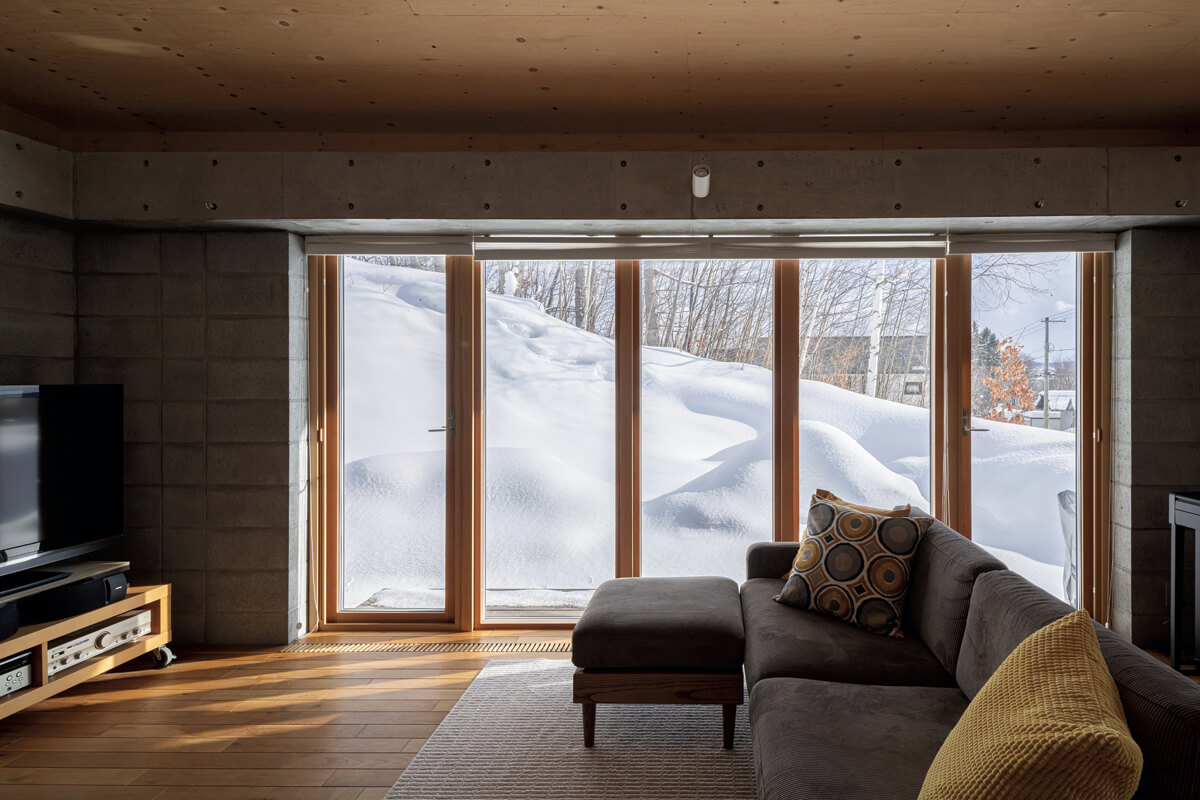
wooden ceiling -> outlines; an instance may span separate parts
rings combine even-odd
[[[5,0],[0,8],[0,102],[20,115],[73,134],[94,134],[111,143],[128,134],[235,133],[286,138],[285,134],[588,134],[813,134],[876,131],[1189,131],[1200,127],[1200,14],[1196,0],[1146,0],[1119,6],[1108,0],[604,0],[284,0],[280,2]]]

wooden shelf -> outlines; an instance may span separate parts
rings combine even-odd
[[[140,587],[131,587],[124,599],[87,613],[54,622],[24,626],[12,637],[0,643],[0,660],[25,651],[32,652],[33,682],[31,686],[0,699],[0,719],[10,715],[171,642],[170,583]],[[149,608],[151,615],[151,632],[138,640],[113,649],[50,677],[48,673],[48,653],[52,641],[105,622],[127,612]]]

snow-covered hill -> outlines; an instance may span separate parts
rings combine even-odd
[[[614,354],[612,341],[553,318],[528,299],[487,295],[486,585],[489,605],[582,605],[590,588],[614,573]],[[444,423],[445,285],[442,273],[365,264],[348,258],[344,302],[344,604],[396,607],[440,607],[444,568],[444,435],[427,431]],[[771,537],[771,371],[748,365],[707,360],[673,349],[643,347],[643,574],[722,574],[743,579],[745,546]],[[800,381],[800,490],[805,496],[820,486],[852,500],[883,506],[908,503],[928,509],[929,412],[810,381]],[[974,435],[974,538],[1048,590],[1061,595],[1064,548],[1056,495],[1074,487],[1075,444],[1070,434],[983,421],[989,432]]]

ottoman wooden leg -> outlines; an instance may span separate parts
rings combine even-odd
[[[596,716],[596,703],[585,701],[581,703],[584,734],[584,746],[590,749],[594,744],[594,739]]]
[[[735,728],[737,704],[723,704],[723,747],[728,750],[733,748]]]

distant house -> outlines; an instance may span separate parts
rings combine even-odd
[[[880,398],[910,405],[928,406],[928,383],[929,340],[927,335],[896,335],[882,337],[880,342],[879,371],[875,396]],[[825,336],[812,342],[801,377],[833,383],[859,393],[865,393],[870,352],[870,340],[868,336]]]
[[[1048,425],[1043,425],[1043,419],[1046,412],[1044,405],[1044,398],[1045,392],[1039,392],[1034,409],[1022,413],[1025,424],[1034,427],[1046,427],[1050,429],[1062,431],[1074,428],[1076,416],[1076,390],[1050,390],[1049,414]]]

